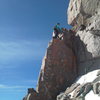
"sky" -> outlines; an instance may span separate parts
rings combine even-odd
[[[22,100],[22,99],[27,93],[27,89],[30,88],[36,88],[37,84],[38,77],[41,66],[42,60],[44,56],[49,42],[52,38],[52,30],[54,25],[58,22],[61,24],[61,27],[69,28],[71,27],[67,25],[67,9],[69,1],[70,0],[0,0],[0,100]]]

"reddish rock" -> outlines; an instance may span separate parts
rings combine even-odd
[[[56,100],[57,95],[61,92],[65,90],[67,87],[71,85],[76,78],[77,76],[76,58],[73,50],[73,36],[74,36],[72,31],[68,31],[64,29],[63,32],[64,32],[63,36],[63,40],[58,39],[54,39],[50,42],[48,47],[47,50],[45,57],[44,57],[42,65],[39,79],[38,84],[37,91],[31,88],[32,89],[28,89],[28,95],[23,99],[26,100]]]
[[[62,40],[56,39],[52,40],[51,44],[50,42],[48,49],[47,47],[47,52],[43,60],[43,62],[40,75],[38,85],[38,89],[37,89],[40,94],[45,95],[43,96],[47,99],[44,100],[55,100],[57,95],[62,91],[66,89],[66,87],[67,87],[72,84],[75,79],[76,79],[77,73],[76,63],[76,59],[71,47],[72,47],[71,34],[72,33],[68,33],[68,31],[65,32],[67,32],[64,36],[64,39]]]

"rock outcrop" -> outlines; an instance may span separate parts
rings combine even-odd
[[[76,52],[76,53],[78,64],[79,75],[82,74],[83,74],[90,71],[100,68],[100,62],[99,64],[100,60],[100,18],[99,20],[100,16],[100,0],[70,0],[70,2],[68,10],[68,23],[72,25],[73,25],[73,30],[77,31],[76,32],[76,40],[75,38],[76,45],[75,43],[76,49],[75,48]],[[87,27],[82,30],[79,30],[81,29],[79,28],[83,26]]]
[[[70,2],[68,10],[68,24],[70,24],[74,26],[76,25],[77,28],[77,25],[86,24],[88,25],[89,23],[88,24],[88,19],[99,13],[100,13],[99,10],[100,12],[100,0],[70,0]],[[91,21],[93,21],[92,19]]]
[[[63,91],[74,82],[77,76],[77,70],[76,59],[75,55],[73,51],[73,44],[72,42],[74,38],[73,32],[71,31],[64,30],[64,33],[63,40],[58,39],[54,39],[50,42],[48,47],[47,50],[45,57],[44,57],[42,65],[40,74],[38,83],[37,92],[27,93],[29,94],[25,97],[29,98],[24,100],[56,100],[57,95],[61,92]],[[41,99],[38,98],[40,97]]]
[[[63,39],[52,39],[52,40],[49,44],[45,57],[44,57],[42,65],[38,82],[38,86],[36,92],[34,89],[30,89],[29,88],[27,96],[22,100],[56,100],[57,97],[57,100],[98,100],[100,99],[99,94],[100,96],[100,70],[96,76],[95,73],[91,74],[92,78],[91,81],[86,81],[87,79],[87,73],[88,73],[95,70],[100,69],[100,0],[70,0],[68,11],[68,23],[73,26],[71,30],[67,31],[69,30],[64,29],[63,32]],[[90,98],[91,94],[95,98],[93,99],[87,99]],[[75,80],[80,76],[81,76],[79,80],[75,82]],[[79,81],[83,79],[82,83]],[[83,76],[80,75],[84,75],[85,76]]]
[[[66,87],[70,86],[76,78],[77,75],[76,68],[77,70],[76,65],[76,59],[71,47],[71,44],[69,44],[69,48],[65,43],[65,42],[68,43],[65,41],[70,41],[69,43],[71,43],[71,41],[69,40],[63,41],[65,40],[54,39],[49,45],[48,49],[47,47],[47,52],[43,60],[43,62],[40,75],[38,85],[38,89],[39,93],[43,94],[46,98],[47,96],[47,100],[55,100],[57,95],[58,94],[62,91],[65,90]],[[65,33],[65,34],[69,35],[66,33]]]

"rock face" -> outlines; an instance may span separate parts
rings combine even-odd
[[[87,23],[88,25],[87,20],[93,16],[98,13],[100,13],[99,10],[100,12],[100,0],[70,0],[70,2],[68,10],[68,23],[72,25],[82,24],[86,24]]]
[[[92,78],[93,78],[92,81],[88,81],[81,83],[79,81],[74,83],[74,82],[78,76],[83,75],[87,73],[95,70],[100,69],[100,0],[70,0],[68,11],[68,23],[73,26],[71,30],[69,31],[65,29],[63,31],[63,38],[62,40],[58,39],[53,39],[49,44],[45,57],[44,57],[42,65],[38,82],[38,86],[36,91],[32,89],[30,89],[29,88],[27,96],[22,100],[56,100],[56,96],[58,100],[100,100],[100,72],[100,70],[94,80],[94,78],[95,74],[91,74]],[[87,99],[91,97],[92,96],[89,95],[93,95],[94,99]],[[64,92],[62,93],[60,95],[60,92]],[[80,81],[83,78],[81,77]],[[97,95],[95,97],[94,93],[95,94]],[[86,78],[83,79],[86,80]]]
[[[76,32],[75,47],[76,45],[75,49],[76,55],[77,56],[79,75],[82,74],[83,74],[90,71],[100,68],[100,0],[70,0],[70,2],[68,10],[68,23],[74,26],[73,27],[73,28]],[[82,30],[79,28],[83,25],[87,28],[85,28]]]
[[[58,94],[71,84],[72,84],[74,80],[75,80],[77,75],[76,70],[76,59],[74,54],[71,48],[70,48],[65,44],[63,40],[55,39],[49,44],[49,46],[47,50],[46,56],[44,57],[42,66],[38,84],[38,89],[39,93],[43,94],[43,96],[44,94],[46,98],[47,96],[47,100],[52,100],[56,99],[57,94]]]
[[[37,92],[28,93],[28,95],[23,99],[26,100],[56,100],[57,95],[61,92],[63,91],[74,82],[77,76],[77,72],[76,59],[75,55],[73,51],[73,44],[72,42],[74,38],[73,32],[71,31],[64,30],[64,33],[63,40],[58,39],[54,39],[50,42],[48,47],[47,50],[45,57],[44,57],[42,65],[40,74],[38,83]],[[24,99],[27,98],[29,99]],[[30,88],[29,90],[31,90]]]

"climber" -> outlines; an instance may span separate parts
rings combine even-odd
[[[55,28],[54,27],[53,34],[53,38],[56,39],[58,38],[58,33],[59,33],[57,29]]]
[[[60,23],[58,23],[54,26],[53,33],[53,37],[54,39],[59,38],[59,34],[61,33],[61,30],[59,26],[60,26]]]

